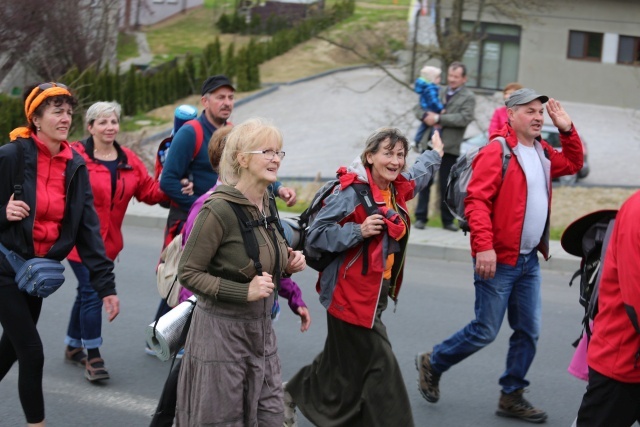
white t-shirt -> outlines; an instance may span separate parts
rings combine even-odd
[[[542,237],[547,219],[549,198],[546,178],[540,158],[536,149],[519,143],[518,148],[519,159],[526,177],[527,185],[527,199],[525,216],[524,220],[520,250],[522,254],[528,253],[537,247]]]

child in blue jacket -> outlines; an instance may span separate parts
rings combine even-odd
[[[444,108],[439,98],[439,86],[441,79],[441,69],[433,66],[424,66],[421,71],[419,79],[417,77],[414,87],[414,91],[420,95],[420,105],[424,112],[423,120],[427,112],[433,112],[440,115]],[[415,137],[415,147],[419,144],[429,127],[422,121]],[[431,134],[433,128],[428,130]]]

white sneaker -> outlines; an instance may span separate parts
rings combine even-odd
[[[284,393],[284,420],[283,427],[297,427],[297,421],[296,406],[294,402],[290,393],[286,389],[286,383],[287,382],[283,383]]]

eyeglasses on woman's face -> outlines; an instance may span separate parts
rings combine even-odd
[[[276,155],[278,155],[278,156],[281,161],[285,156],[286,153],[283,151],[278,151],[270,149],[266,149],[268,150],[259,150],[243,152],[246,154],[263,154],[264,158],[267,160],[273,160]]]

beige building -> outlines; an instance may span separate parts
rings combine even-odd
[[[464,60],[469,69],[469,86],[481,89],[500,90],[507,82],[516,81],[559,99],[627,108],[640,109],[640,0],[564,0],[554,2],[544,11],[526,13],[527,19],[520,22],[512,22],[503,17],[484,15],[482,28],[485,36],[482,41],[473,43],[466,52]],[[467,10],[464,16],[470,26],[475,14],[474,10]],[[430,17],[426,15],[419,26],[428,28]],[[442,16],[450,16],[450,7],[444,6]],[[450,0],[444,0],[442,5],[451,5]]]

